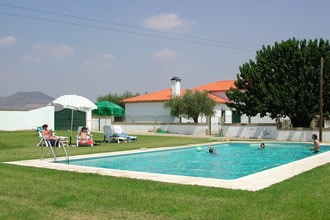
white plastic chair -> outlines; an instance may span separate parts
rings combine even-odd
[[[76,144],[77,148],[79,145],[82,146],[78,143],[80,142],[80,137],[79,135],[82,130],[83,127],[87,128],[87,133],[92,140],[92,136],[93,136],[90,132],[89,128],[86,126],[79,126],[77,132],[76,140]],[[94,141],[93,143],[89,146],[93,146]],[[86,146],[85,144],[84,146]]]
[[[42,131],[38,130],[38,134],[40,139],[39,144],[38,142],[37,146],[46,145],[44,135],[43,137]]]
[[[114,134],[118,136],[127,138],[129,142],[136,141],[137,141],[137,137],[135,136],[128,135],[127,133],[123,132],[122,127],[119,125],[113,125]]]
[[[65,137],[61,137],[56,141],[54,146],[52,145],[50,140],[45,137],[42,133],[42,131],[38,131],[39,136],[40,140],[38,144],[36,145],[39,146],[45,146],[49,147],[53,146],[53,147],[55,146],[64,147],[64,144],[66,144],[67,140],[63,139]]]
[[[126,142],[129,140],[125,137],[122,137],[115,134],[114,133],[111,126],[109,125],[104,125],[103,128],[104,134],[104,138],[103,142],[107,142],[106,141],[110,143],[110,142],[114,141],[118,143],[122,142]]]

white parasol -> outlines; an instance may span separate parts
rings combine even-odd
[[[93,102],[86,98],[81,96],[75,95],[63,95],[53,101],[51,104],[55,106],[60,106],[64,108],[71,109],[72,109],[71,121],[71,125],[70,144],[71,144],[72,131],[73,125],[73,112],[76,111],[80,111],[87,112],[92,110],[97,109],[97,107]]]

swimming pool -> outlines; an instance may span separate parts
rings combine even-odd
[[[74,165],[94,167],[110,169],[134,171],[153,173],[198,177],[222,179],[227,180],[232,180],[256,173],[299,160],[308,157],[316,155],[308,149],[312,144],[296,143],[266,143],[266,149],[259,150],[260,143],[226,143],[224,144],[215,144],[211,146],[216,149],[217,153],[216,155],[208,153],[208,146],[203,146],[166,150],[148,152],[147,150],[137,153],[103,157],[95,157],[84,159],[80,159],[70,160],[70,165]],[[330,151],[330,146],[322,146],[321,151],[323,152]]]
[[[274,167],[242,177],[234,179],[223,179],[199,177],[180,175],[153,173],[137,171],[114,169],[75,165],[66,163],[54,163],[53,159],[51,158],[5,162],[4,163],[24,166],[58,170],[69,172],[89,173],[93,174],[123,178],[129,178],[179,184],[226,188],[253,191],[257,191],[268,187],[274,184],[281,182],[294,176],[326,164],[330,164],[330,153],[329,146],[321,145],[321,153],[313,154],[307,149],[311,144],[300,145],[300,150],[309,155],[308,157],[289,163],[282,165],[277,165]],[[143,153],[160,151],[160,152],[172,149],[174,147],[162,147],[164,148],[142,149],[92,154],[88,155],[84,155],[70,156],[70,161],[92,158],[99,158],[111,156],[117,156]],[[173,149],[177,150],[185,148],[194,151],[194,154],[201,153],[205,155],[212,156],[204,151],[196,152],[196,148],[185,146],[180,146]],[[224,154],[221,154],[221,150],[226,148],[226,143],[221,142],[217,143],[213,143],[213,145],[222,145],[218,151],[218,156],[223,158]],[[256,148],[260,144],[248,142],[252,144],[249,148],[259,152]],[[267,142],[265,152],[269,152],[268,150],[272,148]],[[65,157],[56,159],[65,161]],[[230,144],[234,142],[226,142]]]

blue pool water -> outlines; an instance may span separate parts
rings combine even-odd
[[[255,173],[298,160],[315,155],[309,148],[312,144],[296,143],[266,143],[266,148],[263,150],[259,150],[260,143],[227,143],[223,144],[212,145],[217,151],[216,155],[208,153],[208,146],[204,146],[165,150],[148,152],[148,150],[140,153],[129,154],[113,156],[89,158],[85,159],[70,160],[70,164],[85,166],[123,170],[138,171],[150,173],[170,174],[177,175],[200,177],[223,179],[234,179]],[[321,146],[321,153],[330,150],[330,146]]]

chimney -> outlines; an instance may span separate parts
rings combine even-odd
[[[171,79],[172,89],[172,98],[179,96],[180,96],[180,88],[181,90],[180,86],[181,80],[179,77],[174,77]]]

